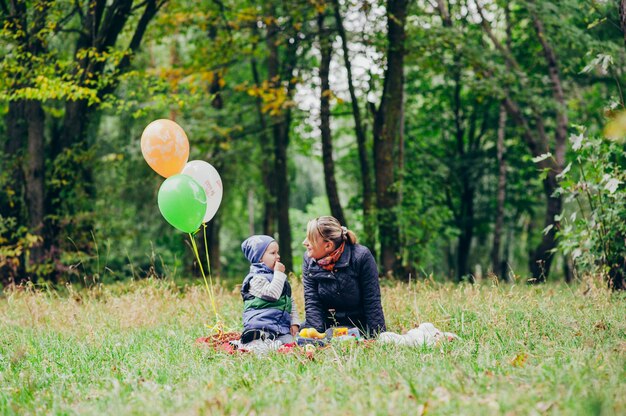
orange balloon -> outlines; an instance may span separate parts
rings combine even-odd
[[[150,123],[143,131],[141,139],[141,148],[143,156],[150,167],[160,175],[166,178],[181,172],[187,162],[189,155],[189,144],[188,139],[184,131],[178,124],[173,121],[165,119],[160,119]]]

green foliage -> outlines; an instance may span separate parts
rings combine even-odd
[[[0,280],[0,285],[7,283],[20,275],[20,269],[23,268],[22,260],[31,248],[41,243],[41,237],[29,233],[27,227],[18,225],[15,217],[4,217],[0,215],[0,271],[4,274]]]
[[[581,273],[603,276],[610,286],[619,289],[626,289],[626,186],[626,150],[624,139],[626,131],[622,127],[617,139],[606,139],[599,135],[587,135],[585,129],[579,125],[578,133],[570,137],[575,160],[563,171],[560,191],[566,198],[569,208],[565,210],[561,219],[562,223],[559,233],[561,240],[560,245],[564,252],[571,256]],[[622,113],[617,119],[624,118]]]
[[[295,270],[298,274],[304,226],[309,218],[328,213],[320,161],[317,111],[319,62],[315,15],[331,4],[317,1],[255,3],[248,0],[166,2],[146,31],[141,48],[132,54],[132,67],[121,73],[117,65],[131,55],[127,48],[143,7],[137,7],[113,47],[102,49],[78,45],[86,10],[91,1],[25,1],[25,27],[0,10],[0,114],[7,115],[8,103],[26,99],[42,101],[45,113],[46,205],[53,208],[45,222],[61,232],[50,245],[53,259],[39,267],[58,271],[61,282],[99,282],[156,275],[191,277],[193,257],[184,236],[170,227],[159,214],[155,199],[162,180],[144,163],[138,141],[145,126],[156,118],[174,118],[186,129],[191,145],[190,159],[204,159],[218,168],[224,184],[224,198],[214,222],[219,230],[222,275],[240,278],[247,267],[238,246],[251,231],[262,232],[264,204],[273,198],[264,180],[264,168],[274,169],[273,118],[291,109],[289,156],[290,201],[279,201],[290,206]],[[590,127],[590,136],[597,136],[607,96],[617,103],[623,100],[614,80],[623,79],[625,64],[622,33],[613,22],[618,13],[615,2],[546,1],[492,2],[483,3],[496,37],[506,44],[505,8],[510,7],[511,38],[508,47],[521,69],[508,68],[500,52],[494,49],[472,10],[472,2],[448,2],[453,27],[445,27],[433,1],[411,2],[407,31],[404,173],[399,213],[404,263],[410,270],[447,276],[454,267],[455,250],[464,224],[460,216],[464,179],[474,190],[473,239],[470,252],[471,262],[486,267],[495,214],[497,173],[495,146],[498,106],[506,90],[519,102],[528,118],[541,117],[549,131],[553,128],[555,106],[542,51],[529,17],[532,10],[541,16],[562,72],[570,119]],[[524,274],[529,251],[541,236],[542,183],[518,127],[510,117],[506,130],[507,189],[503,243],[504,258],[516,272]],[[339,1],[345,22],[357,96],[369,141],[373,117],[368,101],[379,103],[387,51],[384,1]],[[335,41],[331,82],[332,124],[337,181],[350,228],[362,236],[363,225],[360,171],[342,58]],[[8,118],[0,125],[2,242],[0,248],[9,263],[24,269],[32,243],[24,183],[14,183],[13,172],[27,171],[26,129],[20,137],[20,151],[8,151]],[[85,141],[60,150],[56,146],[66,133],[66,106],[83,99],[92,113]],[[296,78],[268,80],[268,46],[277,42],[281,71],[285,66],[285,48],[292,42],[298,42]],[[471,118],[477,130],[485,129],[479,143],[470,145]],[[279,33],[267,43],[268,27],[276,22]],[[457,142],[456,113],[466,134]],[[288,99],[286,85],[296,86],[296,100]],[[96,75],[87,73],[86,61],[102,70]],[[329,13],[326,23],[330,29],[335,25]],[[458,104],[454,97],[456,85],[460,87]],[[253,77],[253,63],[258,71],[258,83]],[[583,160],[584,170],[595,168]]]
[[[292,245],[292,250],[294,254],[294,262],[293,271],[297,276],[301,276],[301,271],[304,249],[302,243],[306,236],[307,225],[310,220],[324,215],[328,215],[329,209],[328,200],[326,196],[318,196],[313,199],[309,205],[307,205],[305,210],[290,209],[290,223],[294,231]]]

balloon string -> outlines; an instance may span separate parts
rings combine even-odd
[[[211,328],[219,330],[221,326],[220,322],[219,314],[218,314],[214,298],[212,291],[209,286],[199,255],[196,243],[193,235],[189,233],[190,238],[192,247],[195,255],[198,262],[199,266],[205,285],[206,290],[210,300],[216,319],[217,324]]]
[[[208,250],[207,238],[206,231],[206,227],[207,229],[206,223],[203,223],[203,228],[204,244],[206,260],[208,271],[209,278],[209,282],[211,290],[214,299],[212,276],[210,261]]]

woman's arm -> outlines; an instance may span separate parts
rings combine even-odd
[[[319,298],[318,285],[316,281],[310,278],[308,271],[309,265],[309,260],[305,254],[302,267],[303,273],[304,298],[305,300],[305,320],[307,327],[312,327],[319,331],[324,331],[324,323],[322,303]]]
[[[360,259],[360,269],[359,273],[360,277],[362,298],[362,303],[367,329],[370,333],[373,336],[386,331],[385,319],[382,307],[379,278],[377,266],[374,258],[370,251],[366,248],[366,253]]]

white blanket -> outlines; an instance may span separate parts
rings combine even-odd
[[[422,323],[422,324],[402,335],[392,332],[384,332],[379,335],[378,341],[382,343],[392,343],[405,346],[432,346],[442,341],[451,341],[458,338],[456,334],[448,332],[443,332],[438,329],[431,323]]]

